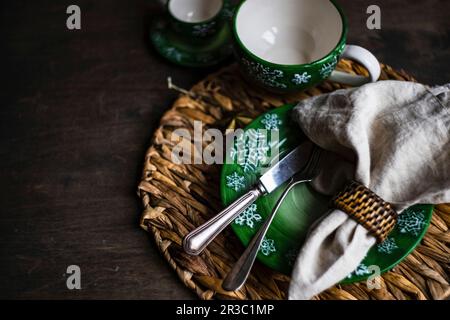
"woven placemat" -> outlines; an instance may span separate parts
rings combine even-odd
[[[343,86],[328,81],[304,92],[287,96],[278,96],[255,87],[243,80],[236,65],[232,65],[208,77],[180,96],[162,118],[146,153],[142,178],[138,187],[138,194],[142,201],[144,209],[140,221],[141,227],[153,235],[158,248],[186,286],[195,291],[201,299],[285,299],[290,277],[274,271],[256,262],[246,285],[236,292],[225,292],[221,287],[222,280],[243,251],[243,247],[228,227],[200,256],[190,256],[182,251],[182,238],[190,231],[216,214],[222,207],[219,195],[219,175],[221,167],[217,165],[177,165],[171,162],[171,151],[174,145],[170,138],[175,129],[184,128],[190,131],[193,137],[193,120],[201,120],[205,126],[224,129],[244,126],[263,112],[281,105],[338,89]],[[338,285],[318,295],[315,299],[446,299],[450,294],[449,276],[450,249],[448,245],[450,241],[450,204],[436,206],[428,232],[419,246],[399,265],[382,276],[382,289],[369,290],[365,283],[346,285]],[[384,64],[381,79],[415,81],[412,77],[402,71],[397,71]],[[338,68],[352,73],[366,75],[366,71],[356,64],[345,60],[340,62]]]

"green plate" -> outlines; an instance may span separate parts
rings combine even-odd
[[[230,27],[228,23],[224,23],[223,27],[219,30],[217,34],[208,39],[191,39],[180,35],[173,31],[169,26],[169,18],[166,16],[155,20],[150,29],[150,39],[157,52],[165,58],[175,64],[191,67],[208,67],[219,63],[231,56],[233,51],[231,33]]]
[[[221,176],[221,195],[224,205],[228,205],[255,184],[263,169],[269,167],[273,161],[273,155],[264,155],[268,149],[264,142],[270,140],[270,132],[268,135],[269,139],[258,139],[258,129],[275,130],[279,136],[278,151],[281,158],[305,138],[298,128],[292,121],[290,115],[294,105],[286,105],[262,115],[248,125],[242,138],[235,141],[234,147],[227,151],[227,155],[233,160],[223,165]],[[290,274],[298,252],[312,223],[327,212],[328,208],[329,198],[314,191],[307,183],[297,186],[289,193],[279,210],[272,223],[262,244],[257,258],[264,264],[271,268],[286,274]],[[407,209],[399,216],[399,220],[395,228],[384,243],[373,246],[357,269],[341,282],[350,283],[366,280],[374,271],[368,266],[377,265],[381,272],[386,272],[399,263],[417,246],[423,237],[430,222],[433,205],[416,205]],[[232,229],[245,246],[248,243],[270,213],[285,186],[284,184],[270,194],[260,198],[240,215],[232,224]]]

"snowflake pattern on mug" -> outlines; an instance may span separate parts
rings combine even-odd
[[[202,36],[200,37],[206,36],[210,34],[215,31],[215,26],[216,22],[214,21],[213,21],[209,23],[206,23],[194,26],[192,31],[193,35],[198,36]]]
[[[394,250],[398,249],[398,247],[394,238],[390,237],[388,237],[385,241],[377,245],[377,248],[378,252],[379,252],[387,254],[391,254]]]
[[[167,47],[162,50],[164,50],[164,54],[170,59],[174,59],[175,61],[180,62],[183,58],[183,53],[177,50],[176,48],[172,47]]]
[[[230,188],[237,192],[245,187],[244,181],[244,176],[239,175],[237,172],[233,172],[232,174],[226,176],[226,186]]]
[[[302,74],[294,74],[294,78],[292,80],[293,83],[297,85],[303,84],[307,84],[310,81],[311,77],[307,72],[303,72]]]
[[[235,224],[242,226],[246,225],[252,229],[254,228],[255,223],[261,221],[262,219],[261,215],[257,213],[257,206],[256,204],[252,204],[246,209],[234,220]]]
[[[398,217],[397,226],[401,233],[409,233],[415,235],[413,236],[418,236],[419,234],[424,228],[426,224],[425,219],[425,214],[424,216],[425,211],[423,210],[406,209],[405,211],[401,213]]]
[[[264,66],[260,63],[256,62],[252,62],[242,57],[241,62],[249,72],[251,74],[259,81],[268,86],[276,88],[285,88],[287,87],[284,83],[278,82],[283,79],[284,74],[283,71]]]
[[[259,249],[262,254],[266,256],[269,256],[271,253],[276,252],[275,243],[273,239],[264,238],[260,246],[260,249]]]
[[[268,158],[268,154],[269,148],[267,141],[268,140],[266,132],[263,130],[250,129],[241,134],[236,136],[236,142],[233,148],[231,149],[230,154],[231,159],[233,160],[243,168],[244,172],[254,172],[258,167],[260,163],[264,163]]]
[[[224,4],[224,7],[222,12],[222,16],[227,19],[232,19],[233,16],[235,11],[235,7],[234,7],[228,2]]]
[[[268,130],[278,130],[280,125],[282,124],[282,122],[279,118],[277,114],[265,114],[265,115],[261,121],[261,122],[265,127]]]
[[[334,57],[332,61],[328,63],[323,64],[319,72],[323,79],[328,78],[334,70],[337,64],[337,57]]]

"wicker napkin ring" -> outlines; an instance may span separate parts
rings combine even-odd
[[[343,190],[333,197],[332,202],[334,207],[343,211],[362,225],[376,238],[379,243],[384,241],[395,226],[397,219],[397,212],[392,208],[391,204],[385,201],[365,186],[355,181],[351,181]]]

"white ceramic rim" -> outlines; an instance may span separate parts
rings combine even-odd
[[[170,15],[176,19],[184,23],[189,23],[193,24],[207,22],[215,18],[219,14],[223,7],[224,0],[168,0],[168,8]],[[199,16],[195,17],[195,11],[199,12],[199,8],[204,10]],[[186,19],[190,15],[194,15],[193,19]]]
[[[341,43],[346,31],[346,19],[341,10],[335,2],[330,0],[277,0],[246,0],[239,7],[234,20],[234,27],[235,35],[238,39],[241,45],[253,56],[270,64],[285,66],[302,65],[307,65],[315,63],[327,58]],[[295,25],[300,31],[304,31],[305,37],[292,38],[292,36],[285,36],[286,47],[295,44],[299,47],[304,46],[307,41],[302,41],[309,36],[312,39],[314,50],[302,50],[311,56],[297,62],[293,56],[286,59],[268,56],[264,51],[276,47],[282,47],[280,43],[276,44],[270,44],[267,35],[275,39],[273,29],[274,31],[274,15],[285,29],[294,26],[293,24],[286,24],[288,20],[287,15],[292,16],[291,21],[306,21],[304,25]],[[318,20],[324,20],[324,15],[320,18],[316,17],[321,10],[325,12],[332,19],[325,19],[327,23],[317,23]],[[316,45],[316,39],[322,39],[324,38],[328,39],[320,47]],[[294,10],[307,5],[309,10]],[[254,24],[260,24],[261,28],[256,28]],[[280,31],[276,27],[276,31],[283,35]],[[288,48],[293,52],[297,49]]]

